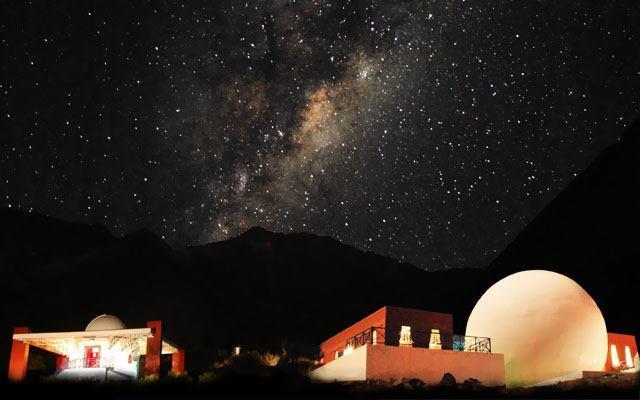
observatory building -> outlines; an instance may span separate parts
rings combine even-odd
[[[479,300],[472,311],[467,324],[466,335],[490,336],[492,340],[492,350],[504,354],[506,387],[514,387],[544,385],[612,372],[639,372],[640,363],[635,336],[607,332],[605,320],[597,304],[583,288],[570,278],[554,272],[542,270],[528,270],[513,274],[499,281],[489,288]]]
[[[493,352],[492,339],[488,337],[474,337],[453,334],[453,316],[449,314],[386,306],[352,325],[323,342],[320,346],[321,351],[320,362],[321,366],[310,373],[310,378],[317,381],[359,381],[373,379],[384,380],[406,378],[419,378],[427,384],[438,384],[445,373],[451,373],[460,383],[470,378],[478,379],[486,386],[504,386],[505,367],[503,356]]]
[[[438,384],[446,372],[452,374],[458,382],[473,378],[488,386],[522,387],[554,384],[558,382],[614,373],[636,373],[640,371],[640,360],[635,336],[608,332],[604,318],[597,304],[579,284],[564,275],[544,270],[530,270],[516,273],[499,281],[489,288],[478,301],[468,319],[465,336],[452,334],[452,315],[397,307],[384,307],[321,343],[320,366],[309,374],[312,379],[318,381],[357,381],[377,379],[419,378],[427,384]]]
[[[84,331],[62,332],[31,333],[27,327],[15,327],[9,365],[8,378],[13,381],[21,381],[25,379],[30,345],[57,354],[56,369],[56,378],[63,379],[130,380],[141,378],[158,378],[160,371],[161,355],[170,354],[172,358],[172,372],[176,374],[184,374],[184,362],[185,352],[162,336],[162,321],[149,321],[144,328],[127,329],[120,319],[112,315],[103,314],[93,319],[86,327]]]

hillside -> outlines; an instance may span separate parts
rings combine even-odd
[[[640,335],[636,304],[640,274],[639,261],[640,169],[637,158],[640,148],[640,125],[634,125],[620,142],[607,149],[581,174],[561,192],[499,256],[487,269],[430,272],[371,253],[363,252],[330,238],[301,233],[281,234],[254,227],[241,235],[221,242],[175,250],[146,229],[116,239],[103,227],[63,222],[46,216],[9,209],[0,209],[0,268],[3,274],[0,286],[0,343],[10,344],[11,327],[26,324],[36,331],[59,330],[81,330],[92,317],[105,312],[117,315],[130,326],[142,326],[146,320],[163,319],[166,334],[189,350],[189,368],[195,371],[207,368],[220,350],[238,344],[256,348],[279,348],[284,343],[290,350],[312,355],[318,343],[346,325],[386,304],[453,313],[455,332],[463,332],[471,308],[490,283],[521,269],[542,268],[554,270],[572,277],[592,294],[604,313],[610,331]],[[0,359],[7,359],[8,345],[1,345]]]
[[[2,296],[1,343],[9,343],[8,336],[13,325],[29,325],[34,331],[82,329],[93,316],[106,312],[118,315],[130,326],[141,326],[146,320],[161,319],[165,321],[167,335],[189,349],[192,369],[205,369],[220,349],[239,344],[260,348],[278,348],[285,343],[291,350],[312,355],[318,343],[350,323],[386,304],[455,313],[457,331],[463,332],[467,313],[487,283],[483,270],[465,270],[430,272],[377,255],[363,252],[332,239],[306,234],[281,234],[254,228],[237,237],[216,243],[174,251],[149,231],[139,231],[119,239],[97,244],[76,258],[58,264],[29,265],[23,268],[25,279],[18,285],[12,285]]]
[[[637,309],[640,286],[640,162],[640,123],[635,123],[625,134],[622,140],[603,151],[590,166],[575,178],[516,238],[488,267],[488,271],[496,279],[523,269],[540,268],[549,269],[568,275],[578,282],[592,295],[603,311],[609,330],[632,333],[640,338],[640,320]]]
[[[88,225],[63,221],[42,215],[9,208],[0,208],[0,268],[13,267],[17,269],[39,265],[49,264],[78,256],[115,239],[107,229],[98,225]]]

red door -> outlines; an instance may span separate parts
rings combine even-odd
[[[100,346],[86,346],[85,349],[85,362],[84,368],[92,368],[100,366],[99,365],[100,351]]]

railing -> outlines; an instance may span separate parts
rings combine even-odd
[[[451,337],[450,341],[452,344],[452,350],[457,351],[474,352],[478,352],[491,353],[491,339],[487,337],[480,337],[450,334],[449,336]],[[441,334],[442,337],[446,338],[448,335]]]
[[[371,327],[351,337],[346,341],[345,348],[355,349],[365,344],[383,344],[389,346],[406,346],[424,348],[432,348],[457,351],[491,353],[491,339],[487,337],[477,337],[473,336],[457,335],[449,333],[437,333],[430,331],[411,331],[410,341],[405,340],[401,345],[400,332],[393,334],[389,333],[385,334],[385,328],[381,327]]]
[[[90,368],[110,368],[114,367],[114,362],[113,358],[83,358],[79,359],[67,360],[62,366],[61,370],[67,369]]]
[[[382,327],[372,327],[363,331],[348,339],[347,342],[346,347],[356,348],[368,343],[371,344],[385,344],[385,337],[384,333],[385,329]]]

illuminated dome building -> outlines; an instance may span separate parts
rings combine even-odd
[[[184,350],[180,349],[162,336],[162,321],[149,321],[144,328],[127,329],[120,319],[112,315],[102,314],[89,322],[84,331],[32,333],[25,327],[14,328],[13,340],[9,368],[9,380],[20,381],[25,378],[30,345],[40,348],[57,355],[55,376],[59,379],[132,380],[142,377],[158,377],[160,373],[160,364],[161,354],[172,354],[172,373],[177,374],[184,373]]]
[[[100,331],[109,330],[126,329],[124,323],[118,318],[112,315],[103,314],[90,321],[84,331]]]
[[[566,276],[553,272],[541,270],[529,270],[516,273],[501,280],[489,288],[476,304],[467,322],[466,335],[492,337],[492,351],[504,354],[505,368],[505,380],[507,387],[513,387],[552,384],[558,381],[581,378],[587,375],[622,369],[630,371],[638,369],[631,354],[638,354],[634,336],[615,334],[608,334],[604,318],[596,303],[582,287]],[[618,351],[625,353],[619,357]],[[619,360],[624,357],[624,363]]]

